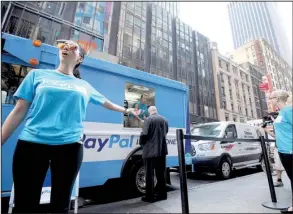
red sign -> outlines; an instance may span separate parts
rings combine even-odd
[[[268,72],[267,77],[269,90],[271,93],[273,91],[273,87],[271,77],[269,73]]]
[[[259,85],[259,89],[262,91],[268,91],[269,89],[269,84],[267,83],[260,83]]]
[[[263,67],[264,67],[263,58],[263,56],[261,46],[259,40],[257,40],[254,42],[256,55],[257,56],[258,66]]]

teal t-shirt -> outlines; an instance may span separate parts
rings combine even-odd
[[[293,145],[292,138],[292,106],[287,106],[278,112],[280,113],[276,119],[275,119],[274,124],[276,143],[278,148],[278,152],[288,154],[293,154],[292,149],[292,143]]]
[[[107,99],[93,88],[90,84],[83,80],[63,74],[55,70],[36,69],[29,72],[13,96],[17,99],[21,98],[31,103],[31,110],[27,117],[24,128],[18,138],[25,141],[53,145],[58,145],[79,142],[83,133],[83,124],[81,123],[85,120],[86,109],[89,102],[96,104],[104,104]]]
[[[144,119],[144,116],[147,117],[149,116],[148,112],[148,108],[147,104],[143,104],[143,103],[139,101],[138,105],[140,110],[141,110],[141,112],[139,116],[139,118]]]

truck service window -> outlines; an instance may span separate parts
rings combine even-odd
[[[129,108],[133,110],[134,114],[125,114],[124,117],[124,127],[133,128],[142,128],[144,121],[148,116],[148,107],[154,105],[155,105],[155,93],[154,89],[146,87],[141,85],[137,85],[130,83],[126,83],[125,92],[125,99],[124,104],[126,108]]]
[[[32,68],[29,67],[12,64],[5,63],[1,63],[1,84],[2,100],[2,104],[10,104],[15,105],[15,101],[13,97],[13,95],[27,74]]]

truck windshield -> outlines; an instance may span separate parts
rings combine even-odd
[[[222,128],[221,124],[211,124],[213,125],[208,125],[194,126],[191,130],[191,134],[197,136],[215,137],[220,137],[220,135]]]

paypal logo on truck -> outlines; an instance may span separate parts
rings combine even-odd
[[[131,148],[133,145],[134,139],[134,135],[128,136],[130,137],[123,138],[122,139],[120,135],[112,135],[109,137],[102,138],[100,137],[89,137],[89,138],[85,135],[83,135],[83,139],[84,147],[87,149],[96,149],[97,152],[101,152],[104,148],[114,148],[115,146],[121,148]],[[177,143],[176,139],[167,139],[167,144],[172,145],[176,145]],[[137,146],[139,143],[138,138],[135,143]]]
[[[134,136],[132,135],[126,138],[121,138],[121,136],[119,135],[112,135],[108,138],[102,138],[98,137],[92,138],[87,138],[86,134],[85,136],[84,134],[83,137],[84,147],[87,149],[97,149],[97,152],[101,152],[105,147],[112,148],[115,146],[117,146],[121,148],[131,148],[133,144],[134,138]]]

